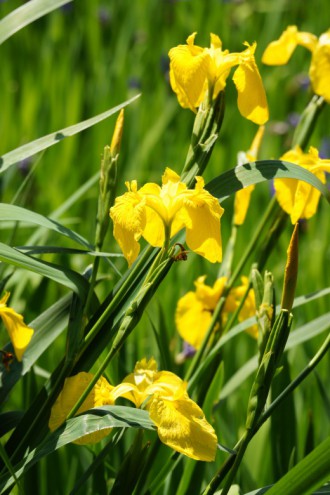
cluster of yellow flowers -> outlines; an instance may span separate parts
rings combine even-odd
[[[212,461],[215,457],[217,446],[217,438],[213,427],[208,423],[202,410],[189,396],[186,389],[187,384],[173,373],[166,371],[157,371],[156,361],[152,358],[148,361],[144,359],[136,363],[133,373],[129,374],[120,384],[115,387],[109,384],[105,377],[100,378],[76,414],[84,412],[94,407],[100,407],[104,405],[113,405],[120,396],[135,404],[138,408],[142,407],[148,410],[150,418],[157,428],[158,435],[161,441],[173,449],[193,459],[205,461]],[[82,372],[65,380],[64,386],[52,409],[49,426],[52,431],[59,427],[65,420],[67,416],[94,376],[89,373]],[[110,428],[86,435],[76,442],[81,444],[95,443],[110,433]]]
[[[222,250],[220,221],[224,211],[217,199],[204,189],[204,178],[197,176],[194,189],[189,189],[176,172],[167,167],[162,177],[162,186],[150,182],[139,188],[136,179],[126,183],[128,191],[117,198],[109,213],[113,223],[113,233],[129,265],[135,261],[140,251],[139,241],[142,236],[151,246],[168,248],[170,239],[182,229],[186,230],[186,243],[191,250],[213,263],[222,261]],[[100,378],[76,414],[104,405],[113,405],[120,396],[147,410],[157,429],[160,440],[175,450],[195,459],[209,461],[214,459],[217,446],[217,436],[200,408],[188,395],[186,383],[173,373],[166,371],[157,371],[155,359],[143,359],[137,363],[134,369],[118,386],[111,386],[105,378]],[[233,78],[238,94],[238,108],[242,115],[260,126],[250,150],[245,153],[246,162],[255,160],[269,115],[266,95],[254,56],[257,44],[244,43],[246,48],[241,53],[232,53],[222,49],[222,42],[218,36],[211,34],[210,47],[204,48],[194,44],[196,32],[187,37],[187,44],[170,49],[170,82],[181,106],[195,111],[202,105],[209,105],[225,87],[231,68],[236,67]],[[317,38],[314,34],[298,31],[297,26],[289,26],[278,39],[269,44],[261,59],[267,65],[281,65],[287,63],[296,47],[300,45],[308,49],[312,55],[309,74],[313,91],[330,103],[330,30]],[[177,328],[182,338],[196,349],[200,347],[212,317],[213,312],[224,290],[226,277],[219,278],[212,287],[205,284],[205,275],[195,281],[196,290],[189,292],[178,301],[175,318]],[[290,216],[293,224],[301,218],[309,218],[316,213],[320,193],[307,183],[292,179],[275,179],[274,184],[277,199],[280,205]],[[92,374],[83,372],[66,379],[63,389],[52,409],[49,426],[52,431],[60,426],[93,378]],[[21,361],[34,331],[24,323],[23,317],[7,306],[8,292],[0,301],[0,315],[11,339],[17,360]],[[312,146],[306,154],[297,146],[279,157],[309,170],[325,184],[325,172],[330,172],[330,159],[320,159],[317,149]],[[240,286],[232,289],[227,296],[221,322],[225,323],[229,313],[235,312],[248,288],[248,278],[242,277]],[[234,223],[240,226],[244,221],[254,185],[236,194]],[[238,317],[240,322],[254,315],[256,310],[253,292],[249,291]],[[109,429],[84,436],[78,443],[94,443],[109,433]],[[257,338],[257,325],[248,330]]]
[[[213,312],[223,294],[227,278],[223,277],[218,278],[212,287],[205,284],[206,276],[201,276],[195,282],[196,291],[190,291],[180,298],[177,305],[175,316],[175,320],[178,331],[182,338],[196,349],[199,349],[211,322]],[[226,298],[224,309],[221,318],[221,323],[225,325],[229,313],[235,312],[238,307],[248,288],[249,284],[247,277],[241,277],[241,285],[232,289]],[[243,321],[255,315],[256,311],[254,293],[250,290],[238,316],[238,321]],[[253,325],[248,331],[253,337],[257,338],[258,334],[258,330],[257,325]]]

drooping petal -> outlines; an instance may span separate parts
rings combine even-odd
[[[233,220],[235,225],[241,225],[244,223],[250,202],[252,192],[256,185],[251,185],[247,187],[240,190],[235,194],[234,213],[234,218]],[[242,165],[248,162],[252,162],[257,159],[257,158],[266,126],[259,126],[258,130],[255,135],[251,144],[250,149],[246,153],[242,152],[238,154],[238,165]]]
[[[193,459],[205,461],[213,461],[215,457],[217,446],[217,438],[214,429],[207,421],[203,412],[198,405],[187,396],[183,396],[173,400],[168,400],[154,395],[148,408],[151,420],[156,424],[159,438],[165,444],[175,450]]]
[[[312,59],[309,72],[310,77],[313,90],[317,95],[321,96],[330,104],[330,30],[320,36],[319,41],[312,55]]]
[[[276,193],[276,197],[281,207],[286,213],[290,214],[293,209],[295,198],[296,190],[299,182],[295,179],[274,179],[274,188]]]
[[[26,325],[23,320],[23,316],[14,311],[12,308],[7,307],[7,301],[11,293],[7,292],[0,301],[0,316],[9,335],[12,344],[14,349],[15,355],[18,361],[22,361],[23,355],[26,349],[29,344],[34,333],[34,330]]]
[[[319,192],[309,184],[303,181],[299,181],[294,179],[275,179],[274,186],[276,192],[276,196],[280,205],[291,217],[291,221],[294,225],[300,218],[309,218],[315,214],[318,204],[320,196]],[[326,178],[324,173],[328,168],[329,160],[319,158],[318,151],[315,147],[310,147],[308,153],[304,153],[298,145],[296,147],[284,154],[281,159],[294,163],[308,170],[316,176],[321,182],[326,183]]]
[[[196,32],[187,39],[187,45],[180,45],[169,50],[170,64],[170,82],[173,90],[177,95],[180,105],[185,108],[189,108],[194,111],[200,104],[204,98],[207,87],[207,78],[209,70],[210,61],[210,57],[207,50],[193,44]]]
[[[190,291],[178,300],[175,316],[175,322],[177,330],[182,338],[196,349],[199,349],[203,340],[212,318],[212,313],[204,307],[201,301],[197,299],[195,292]]]
[[[310,184],[302,181],[298,181],[295,197],[295,200],[293,208],[290,214],[292,224],[294,225],[298,220],[302,218],[307,219],[313,216],[316,212],[321,193],[317,189],[313,188]]]
[[[246,118],[260,125],[264,124],[269,118],[269,114],[267,100],[260,74],[254,58],[254,53],[256,44],[249,46],[242,55],[240,64],[234,74],[233,78],[238,94],[238,107],[241,114]]]
[[[217,200],[207,191],[203,189],[204,183],[202,177],[196,177],[196,185],[194,191],[190,191],[185,198],[184,206],[178,214],[180,218],[186,227],[186,241],[188,246],[191,250],[204,257],[209,261],[214,263],[222,261],[222,247],[220,225],[220,219],[224,211]]]
[[[134,262],[138,255],[140,250],[140,246],[138,242],[144,230],[146,222],[145,202],[142,195],[135,191],[130,191],[115,199],[115,204],[110,210],[110,217],[112,218],[114,226],[113,234],[130,266]]]
[[[297,35],[298,31],[296,26],[289,26],[281,35],[279,39],[272,42],[268,45],[262,57],[262,63],[269,65],[283,65],[287,63],[292,55],[298,43]]]
[[[250,201],[251,194],[255,187],[253,184],[240,190],[236,192],[235,196],[234,209],[234,221],[233,219],[235,225],[241,225],[244,223],[249,205]]]
[[[82,372],[74,376],[65,379],[63,388],[51,410],[51,415],[49,421],[49,427],[52,432],[62,424],[93,378],[94,374]],[[112,405],[114,402],[112,395],[113,388],[104,377],[101,377],[76,413],[77,415],[95,407],[99,407],[105,405]],[[78,444],[85,444],[96,443],[110,433],[111,428],[106,428],[99,431],[87,434],[74,442]]]

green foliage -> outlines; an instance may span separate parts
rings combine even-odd
[[[329,364],[329,210],[330,188],[305,169],[279,158],[295,143],[305,148],[315,146],[329,159],[329,107],[305,87],[311,53],[299,47],[287,66],[267,67],[260,62],[263,49],[290,24],[319,36],[329,28],[320,12],[328,12],[326,0],[319,2],[317,12],[312,2],[264,1],[237,2],[213,0],[207,2],[156,0],[101,2],[31,0],[24,4],[14,0],[0,3],[0,108],[1,153],[0,163],[0,298],[10,290],[10,304],[36,332],[21,361],[10,358],[13,348],[0,322],[0,434],[0,493],[99,494],[111,493],[190,494],[233,493],[310,494],[329,481],[329,393],[327,387]],[[96,218],[108,221],[107,208],[99,199],[100,156],[111,140],[115,115],[125,106],[125,120],[120,155],[110,156],[117,166],[117,177],[110,194],[124,194],[124,182],[136,179],[140,188],[145,182],[159,183],[166,165],[177,172],[187,184],[193,183],[196,172],[204,175],[207,190],[219,199],[225,210],[221,223],[224,253],[223,265],[214,265],[190,252],[186,261],[178,246],[166,253],[141,241],[141,255],[129,270],[109,227],[105,240],[96,238]],[[122,397],[114,406],[98,407],[74,418],[69,410],[67,422],[50,434],[48,427],[49,414],[66,378],[84,370],[105,376],[113,386],[133,371],[136,361],[154,356],[160,370],[168,370],[186,380],[190,396],[199,404],[218,435],[219,448],[214,463],[195,462],[161,444],[147,410],[136,409]],[[209,46],[209,32],[219,34],[225,48],[239,53],[244,41],[257,41],[256,59],[266,90],[271,115],[257,160],[238,166],[237,153],[248,150],[257,127],[239,114],[231,76],[214,112],[204,120],[179,106],[169,84],[168,51],[196,31],[199,46]],[[258,344],[245,331],[257,322],[255,316],[242,322],[236,313],[218,326],[228,292],[221,298],[214,312],[216,316],[203,345],[193,360],[184,356],[182,340],[175,328],[175,313],[178,299],[194,288],[194,281],[203,274],[211,286],[219,275],[227,275],[226,291],[237,285],[242,275],[254,277],[258,301],[263,301],[263,272],[274,275],[275,312],[269,324],[271,336]],[[298,279],[290,335],[291,315],[283,323],[280,302],[287,251],[292,229],[270,193],[273,178],[296,178],[316,187],[322,195],[316,216],[300,224]],[[245,223],[239,227],[232,224],[234,194],[245,186],[256,184]],[[112,434],[94,446],[69,445],[86,434],[111,427]],[[180,232],[172,242],[185,243]]]

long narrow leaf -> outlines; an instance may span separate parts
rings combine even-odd
[[[50,12],[67,3],[69,3],[73,0],[30,0],[30,1],[13,11],[0,21],[0,44],[1,44],[15,33],[26,26]]]
[[[330,446],[330,435],[326,440],[325,440],[308,455],[303,459],[267,491],[267,495],[297,495],[310,495],[312,491],[322,486],[330,477],[330,464],[329,460]]]
[[[84,277],[70,269],[62,267],[36,259],[2,243],[0,243],[0,260],[20,268],[23,268],[53,280],[71,289],[83,297],[87,294],[89,285],[87,281]]]
[[[312,173],[300,166],[289,162],[278,160],[262,160],[237,166],[225,172],[208,183],[205,187],[213,196],[217,197],[220,201],[225,199],[230,195],[247,186],[278,178],[290,178],[305,181],[320,191],[330,204],[330,193],[325,185]]]
[[[65,138],[76,134],[98,123],[107,118],[137,99],[141,95],[137,95],[132,98],[119,105],[96,116],[79,123],[57,131],[31,142],[3,155],[0,159],[0,174],[16,163],[31,156],[56,144]]]
[[[288,340],[285,350],[286,351],[320,334],[329,328],[330,314],[329,312],[320,317],[292,332]],[[258,363],[258,358],[256,354],[232,376],[224,386],[221,392],[221,400],[225,399],[228,396],[235,390],[257,369]]]
[[[43,444],[35,449],[21,462],[15,468],[17,477],[29,470],[35,464],[41,459],[63,446],[76,440],[87,434],[111,428],[140,428],[150,430],[155,430],[155,425],[150,419],[147,411],[124,406],[105,406],[100,408],[96,408],[81,416],[69,420],[56,431],[50,434]],[[0,490],[4,490],[10,487],[14,482],[13,478],[6,475],[0,476]]]
[[[90,249],[92,249],[92,245],[88,241],[78,234],[57,222],[42,215],[21,207],[14,205],[0,203],[0,221],[2,222],[9,221],[22,222],[40,226],[58,233],[65,236]]]

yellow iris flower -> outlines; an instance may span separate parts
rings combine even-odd
[[[74,376],[66,378],[63,388],[52,408],[49,423],[49,427],[52,432],[62,424],[91,381],[94,375],[90,373],[82,372]],[[100,407],[106,405],[113,405],[114,399],[112,392],[114,387],[110,385],[104,377],[101,377],[76,413],[77,415],[95,407]],[[110,433],[111,429],[107,428],[83,436],[74,442],[81,445],[95,443],[99,441]]]
[[[300,219],[307,219],[313,216],[316,212],[320,196],[320,192],[309,184],[305,182],[294,179],[275,179],[274,184],[277,200],[284,211],[290,215],[292,224],[294,224]],[[297,146],[283,155],[280,159],[297,164],[313,173],[322,183],[326,183],[326,179],[325,172],[330,172],[330,159],[320,159],[316,148],[310,147],[308,153],[304,153],[299,146]]]
[[[139,189],[136,181],[126,182],[128,192],[116,199],[115,204],[109,211],[114,224],[114,236],[130,266],[138,256],[140,250],[139,239],[142,237],[154,247],[162,247],[167,237],[171,238],[182,228],[186,227],[186,241],[189,248],[212,262],[220,262],[222,258],[222,249],[220,227],[220,219],[224,211],[217,199],[204,189],[204,181],[202,177],[196,177],[196,184],[194,189],[188,189],[186,185],[180,181],[180,176],[167,167],[162,178],[162,187],[154,183],[148,183]]]
[[[283,65],[288,62],[292,54],[298,45],[305,47],[312,53],[312,57],[309,72],[312,87],[315,94],[322,96],[330,104],[330,30],[324,33],[318,38],[314,34],[307,32],[299,32],[296,26],[289,26],[282,34],[279,39],[274,41],[269,44],[264,53],[262,58],[262,62],[269,65]]]
[[[207,421],[202,411],[196,403],[189,398],[186,389],[186,383],[173,373],[166,371],[157,371],[156,361],[152,357],[148,362],[145,358],[137,363],[132,374],[128,375],[118,386],[112,387],[102,376],[76,414],[81,413],[93,407],[109,404],[113,404],[118,397],[126,398],[132,402],[138,407],[144,407],[149,411],[150,419],[155,423],[160,440],[169,447],[193,459],[207,461],[214,461],[217,445],[217,439],[214,429]],[[77,375],[66,379],[63,389],[52,409],[49,427],[53,431],[64,422],[67,415],[90,382],[93,376],[89,373],[80,373]],[[76,443],[95,443],[109,433],[109,429],[86,435]]]
[[[32,337],[34,330],[26,325],[23,320],[23,316],[17,313],[11,308],[7,307],[7,301],[10,295],[7,291],[1,300],[0,298],[0,316],[9,335],[9,337],[13,346],[16,357],[18,361],[22,361],[23,355]]]
[[[201,276],[195,282],[196,291],[191,291],[184,295],[178,302],[175,315],[175,321],[178,332],[182,338],[196,349],[199,349],[202,343],[212,319],[213,312],[223,293],[227,279],[224,277],[217,279],[212,287],[205,284],[206,276]],[[247,277],[241,277],[242,285],[231,290],[228,294],[222,314],[222,323],[225,324],[229,313],[233,313],[237,308],[248,286],[248,281]],[[240,322],[254,315],[256,311],[254,295],[252,289],[248,295],[240,312],[238,318]],[[253,325],[248,331],[252,336],[257,337],[257,325]]]
[[[235,196],[234,209],[234,217],[233,221],[235,225],[241,225],[244,223],[249,205],[252,192],[255,188],[254,183],[236,192]],[[265,126],[260,126],[254,138],[250,148],[245,154],[244,152],[239,154],[238,164],[244,164],[248,162],[252,162],[256,160],[264,133],[265,129]]]
[[[189,108],[195,112],[207,95],[210,101],[224,90],[228,76],[232,67],[239,66],[234,73],[233,80],[238,93],[238,107],[241,114],[246,118],[260,125],[264,124],[268,119],[268,108],[266,96],[254,55],[256,44],[250,45],[246,42],[244,43],[247,48],[241,53],[231,53],[227,50],[222,51],[222,42],[218,36],[211,33],[211,39],[210,48],[203,48],[194,44],[196,33],[192,33],[187,39],[187,44],[174,47],[169,51],[170,63],[170,82],[173,90],[176,94],[180,105],[184,108]]]

